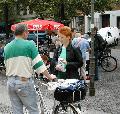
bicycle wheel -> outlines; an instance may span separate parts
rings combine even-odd
[[[75,108],[75,107],[70,104],[60,104],[58,105],[57,105],[54,111],[54,114],[78,114],[78,113]]]
[[[101,61],[101,65],[102,69],[108,72],[114,71],[117,67],[117,62],[116,58],[115,58],[111,56],[106,56],[102,58]]]

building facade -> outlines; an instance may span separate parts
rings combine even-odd
[[[103,13],[95,13],[94,16],[94,26],[98,27],[98,29],[106,27],[117,27],[119,30],[120,33],[120,10],[116,10],[114,11],[106,11]],[[91,17],[90,15],[86,16],[85,14],[85,16],[81,15],[83,16],[78,16],[73,18],[71,22],[70,27],[75,28],[79,31],[83,33],[88,33],[86,32],[91,31]]]
[[[114,11],[105,11],[105,13],[95,13],[94,16],[94,26],[98,27],[98,29],[106,27],[117,27],[119,30],[120,33],[120,10],[116,10]],[[91,17],[89,16],[85,16],[85,32],[90,31],[91,27],[90,28],[91,22]]]
[[[117,27],[120,31],[120,10],[116,10],[114,11],[105,11],[105,13],[103,14],[99,13],[95,13],[94,18],[95,26],[97,26],[100,30],[100,28],[109,27]]]

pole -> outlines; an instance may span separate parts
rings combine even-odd
[[[62,24],[62,22],[65,18],[64,9],[64,1],[62,0],[60,0],[59,7],[59,11],[58,16],[59,14],[58,18],[59,16],[59,22],[61,22]],[[64,24],[65,23],[63,23],[63,24]]]
[[[89,95],[91,96],[95,96],[95,89],[94,84],[95,70],[95,63],[94,50],[94,0],[91,0],[91,48],[90,61],[90,75],[91,77],[90,82]]]
[[[7,4],[6,0],[4,2],[4,14],[5,26],[6,37],[8,40],[9,36],[8,23],[8,2]]]
[[[16,11],[16,17],[19,18],[17,17],[19,13],[19,9],[18,6],[19,8],[18,0],[15,0],[15,3],[16,7],[15,5],[16,9],[15,7]]]
[[[38,38],[38,27],[37,30],[37,47],[39,50]]]

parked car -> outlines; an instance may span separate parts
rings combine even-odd
[[[104,27],[106,28],[102,28],[98,31],[98,35],[99,33],[103,38],[103,39],[107,41],[108,44],[113,44],[118,45],[118,41],[120,37],[119,35],[119,31],[117,27]]]

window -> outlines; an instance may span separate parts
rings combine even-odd
[[[103,15],[102,16],[102,28],[107,27],[111,26],[110,25],[110,14],[105,14]]]

